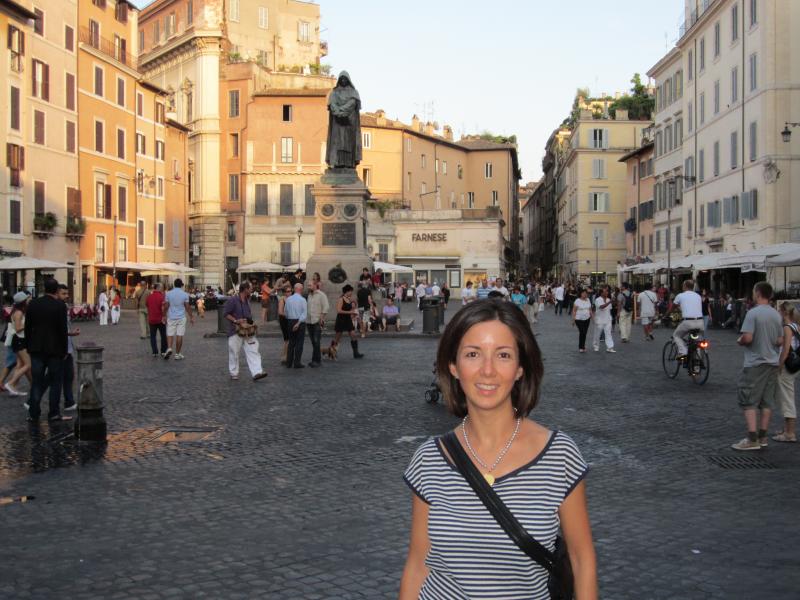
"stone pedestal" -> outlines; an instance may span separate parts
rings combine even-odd
[[[309,278],[315,271],[321,275],[322,288],[328,297],[331,306],[327,321],[332,324],[336,314],[336,303],[341,294],[342,287],[350,283],[356,290],[363,267],[372,271],[373,262],[366,249],[366,202],[370,196],[368,189],[358,177],[354,169],[328,169],[321,179],[319,184],[315,184],[312,192],[316,204],[315,235],[315,251],[308,261],[306,271]]]

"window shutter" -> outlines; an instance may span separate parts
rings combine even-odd
[[[42,94],[42,99],[49,102],[49,65],[43,63],[43,71]]]
[[[610,129],[606,128],[602,130],[603,132],[603,146],[601,146],[605,149],[609,148],[610,137],[609,130]]]
[[[602,208],[603,212],[609,212],[610,208],[610,193],[606,192],[602,194],[603,203],[602,201]]]
[[[109,184],[104,184],[104,216],[107,220],[111,218],[112,208],[112,186]]]
[[[730,223],[732,214],[731,207],[731,197],[723,197],[723,223]]]
[[[32,93],[31,95],[35,97],[36,95],[37,82],[36,75],[36,64],[37,62],[34,58],[31,62],[31,82],[32,88],[31,86]]]
[[[25,35],[23,31],[19,31],[18,35],[19,37],[19,54],[24,56],[25,52]]]
[[[19,147],[18,148],[18,156],[17,160],[18,164],[18,169],[20,170],[24,170],[25,166],[25,162],[24,158],[25,154],[25,148],[21,146]]]
[[[6,143],[6,160],[8,168],[14,168],[13,163],[13,153],[14,155],[13,146],[11,143]]]
[[[593,159],[592,164],[592,177],[596,179],[597,178],[599,178],[599,172],[598,165],[599,161],[597,159]]]
[[[594,193],[589,193],[588,196],[588,210],[593,213],[595,209],[593,199],[594,201]]]
[[[126,39],[122,38],[120,47],[121,49],[121,62],[127,64],[127,60]]]

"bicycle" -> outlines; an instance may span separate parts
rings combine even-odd
[[[678,360],[678,349],[671,337],[665,344],[662,351],[662,363],[665,374],[671,379],[676,378],[681,368],[685,368],[695,384],[702,385],[706,382],[710,374],[709,341],[703,337],[699,329],[689,331],[685,339],[687,346],[687,356],[682,360]]]

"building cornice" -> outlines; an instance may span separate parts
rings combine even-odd
[[[671,65],[676,61],[680,59],[682,52],[677,46],[675,46],[651,68],[646,73],[649,78],[656,78],[659,73],[666,68]]]
[[[676,46],[681,49],[687,44],[697,30],[705,26],[712,17],[721,11],[725,0],[710,0],[711,4],[699,15],[697,19],[685,32],[677,41]]]
[[[192,53],[196,52],[206,52],[214,49],[209,42],[211,40],[217,40],[216,48],[218,51],[221,47],[219,43],[223,36],[222,31],[216,30],[205,30],[201,31],[191,31],[184,34],[173,39],[163,46],[154,49],[147,53],[140,55],[138,59],[140,69],[144,70],[150,68],[155,64],[161,64],[170,60],[182,54],[185,50],[189,49]]]
[[[20,4],[12,0],[0,0],[0,7],[4,12],[8,12],[21,20],[32,19],[36,19],[36,14]]]

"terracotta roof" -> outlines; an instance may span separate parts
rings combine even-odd
[[[639,155],[645,153],[650,150],[652,150],[654,146],[654,142],[649,142],[644,144],[640,147],[630,151],[622,156],[617,162],[625,162],[629,159]]]
[[[0,0],[0,6],[4,6],[12,12],[18,15],[18,17],[28,19],[36,19],[36,14],[17,2],[10,0]]]
[[[325,89],[311,89],[307,88],[299,89],[290,89],[270,88],[261,91],[255,92],[253,96],[271,96],[296,97],[300,96],[311,97],[327,97],[329,90]]]
[[[499,150],[516,149],[515,144],[508,144],[498,143],[486,140],[478,139],[462,139],[455,142],[459,145],[471,150]]]

